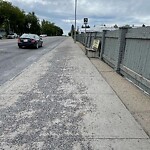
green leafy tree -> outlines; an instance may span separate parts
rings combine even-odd
[[[22,28],[22,26],[24,23],[24,16],[25,16],[23,11],[22,11],[17,7],[13,6],[10,2],[5,2],[7,1],[0,0],[0,24],[2,27],[3,25],[7,33],[11,32],[9,31],[16,32],[21,32]]]
[[[116,25],[115,23],[114,28],[119,28],[117,24]]]
[[[42,34],[47,34],[49,36],[62,36],[63,32],[63,30],[59,27],[55,25],[55,24],[45,20],[44,21],[43,19],[41,28]]]
[[[41,30],[39,21],[34,12],[31,13],[30,11],[25,17],[25,24],[24,29],[26,33],[29,33],[40,34],[40,32]]]
[[[10,14],[13,7],[10,2],[5,2],[7,1],[0,0],[0,17],[1,15],[0,19],[0,23],[1,27],[3,24],[5,28],[7,32],[8,32],[10,25],[9,27]]]
[[[73,37],[74,35],[74,31],[75,29],[73,24],[71,27],[70,33],[69,31],[68,35]]]
[[[76,32],[76,35],[79,34],[79,29],[76,30],[78,31],[75,31],[75,28],[73,24],[71,27],[71,31],[67,34],[70,36],[72,36],[73,39],[74,37],[74,33]]]
[[[54,36],[57,35],[61,35],[63,34],[63,30],[59,27],[55,25],[55,24],[45,20],[42,21],[42,25],[41,26],[38,18],[35,14],[34,12],[30,12],[27,14],[22,10],[21,10],[17,7],[12,5],[12,3],[2,0],[0,0],[0,27],[4,29],[7,33],[11,32],[15,32],[19,34],[26,33],[34,33],[40,35],[38,34],[44,33],[48,35]]]

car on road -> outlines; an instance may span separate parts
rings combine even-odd
[[[18,37],[19,36],[15,33],[11,33],[7,35],[7,38],[10,39],[14,39]]]
[[[3,37],[0,33],[0,39],[4,38]]]
[[[22,35],[18,38],[18,46],[19,48],[28,47],[32,47],[38,49],[40,47],[42,47],[43,43],[43,41],[41,37],[40,37],[36,34],[26,34],[26,33]]]
[[[47,34],[41,34],[40,37],[47,37]]]

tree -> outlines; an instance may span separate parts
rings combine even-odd
[[[15,32],[19,32],[20,31],[19,29],[20,25],[24,23],[24,12],[22,11],[17,7],[13,6],[10,2],[5,2],[7,1],[0,0],[0,25],[4,25],[4,27],[7,33],[11,31]]]
[[[72,24],[70,32],[67,34],[73,38],[74,36],[74,31],[75,29],[73,24]]]
[[[41,30],[42,34],[46,34],[50,36],[62,36],[63,32],[63,30],[59,27],[55,25],[55,24],[45,20],[43,20],[42,23]]]
[[[118,28],[117,23],[116,25],[115,23],[114,28]]]
[[[0,23],[1,27],[3,24],[7,32],[8,32],[10,26],[8,25],[10,25],[9,22],[10,14],[13,7],[12,6],[10,2],[5,2],[7,1],[0,0],[0,17],[1,15],[0,19]]]
[[[40,34],[41,30],[39,21],[34,12],[29,12],[25,17],[24,30],[27,34],[28,33]]]
[[[30,12],[27,14],[22,10],[21,10],[17,7],[12,5],[12,3],[6,1],[0,0],[0,27],[3,27],[7,33],[11,32],[15,32],[19,34],[26,33],[34,33],[40,35],[38,34],[44,33],[48,35],[53,35],[51,36],[57,35],[61,35],[63,34],[63,30],[59,27],[57,26],[53,23],[43,20],[42,24],[41,26],[38,18],[35,14],[34,12]]]
[[[75,28],[73,24],[71,27],[71,36],[74,37],[74,34]]]
[[[26,33],[29,33],[40,34],[41,30],[39,21],[34,12],[30,12],[25,16],[25,20],[24,29]]]
[[[145,27],[145,24],[143,24],[142,27]]]
[[[23,33],[24,29],[25,17],[25,12],[20,10],[18,7],[13,7],[13,9],[9,19],[10,23],[9,21],[11,29],[11,30],[16,33]]]

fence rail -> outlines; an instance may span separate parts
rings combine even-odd
[[[78,35],[77,36],[77,41],[78,41],[87,47],[90,47],[93,40],[94,39],[100,39],[101,43],[101,46],[98,53],[97,57],[104,61],[112,67],[115,71],[129,79],[148,93],[150,94],[150,27],[133,28],[129,28],[123,27],[117,30],[113,31],[103,30],[103,32],[92,32],[82,33]]]

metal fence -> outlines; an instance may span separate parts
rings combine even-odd
[[[97,56],[108,64],[115,70],[122,75],[129,79],[144,90],[150,94],[150,27],[133,28],[129,28],[123,27],[117,30],[113,31],[103,30],[103,32],[94,32],[82,33],[78,35],[77,36],[77,41],[81,42],[83,44],[87,47],[91,47],[92,40],[96,38],[100,39],[101,41],[101,47]]]

